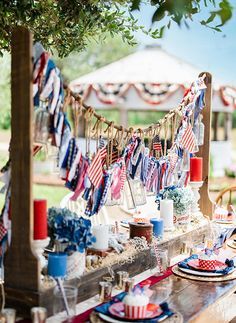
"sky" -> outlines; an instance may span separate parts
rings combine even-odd
[[[197,15],[194,22],[189,22],[190,29],[188,29],[184,26],[180,27],[173,22],[169,30],[167,28],[162,40],[158,39],[154,40],[140,32],[136,35],[137,39],[142,46],[146,44],[160,44],[166,51],[191,63],[202,70],[210,72],[216,80],[220,83],[236,86],[236,9],[234,9],[233,17],[226,25],[222,27],[222,32],[217,32],[203,26],[198,22],[204,18],[209,16],[208,11],[204,9],[201,14]],[[139,19],[139,23],[149,28],[151,24],[151,20],[153,9],[151,6],[143,5],[140,11],[134,13],[135,17]],[[163,26],[163,22],[156,26]]]

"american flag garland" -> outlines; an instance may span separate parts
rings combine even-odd
[[[106,146],[104,141],[101,138],[99,148],[91,163],[88,168],[87,173],[88,177],[96,190],[97,190],[103,181],[104,173],[104,166],[107,154],[107,151],[112,152],[111,164],[115,163],[119,157],[119,151],[113,145],[112,149]],[[175,144],[187,150],[191,153],[195,151],[196,141],[190,122],[185,129],[182,125],[182,135],[176,134],[178,139]],[[35,85],[38,85],[37,89],[37,93],[34,93],[35,99],[39,100],[40,94],[40,86],[42,82],[43,71],[46,67],[45,62],[49,62],[49,58],[43,54],[38,62],[35,63],[34,80]],[[204,91],[205,88],[203,79],[200,79],[199,82],[195,82],[192,86],[191,90],[186,94],[185,99],[189,96],[191,99],[191,105],[189,104],[183,111],[188,113],[190,108],[193,109],[196,98],[199,91]],[[57,90],[57,96],[51,98],[49,109],[53,107],[53,111],[57,111],[61,106],[61,97],[62,89],[58,87]],[[163,155],[162,146],[159,136],[157,134],[152,141],[152,149],[156,154]],[[127,164],[127,155],[124,154],[124,158],[121,164],[121,174],[120,178],[121,182],[121,187],[123,188],[128,170],[126,168]],[[174,171],[178,159],[178,155],[172,151],[169,160],[170,165],[169,169],[170,173]],[[130,158],[136,148],[137,137],[130,145],[130,149],[126,150],[129,145],[128,143],[125,149]],[[109,85],[109,100],[114,91],[121,91],[126,87],[122,84],[117,87]],[[51,61],[51,68],[55,73],[55,78],[59,84],[60,75],[57,73],[58,71]],[[6,236],[6,230],[1,222],[0,225],[0,239]],[[160,88],[155,86],[155,95],[163,94],[163,92],[159,93]],[[57,145],[61,148],[61,140],[59,140]],[[48,92],[52,93],[51,89],[48,84]],[[54,116],[54,123],[56,119],[57,112]],[[44,93],[47,84],[44,84]],[[79,90],[83,91],[86,89],[81,89]],[[151,89],[153,92],[153,87]]]

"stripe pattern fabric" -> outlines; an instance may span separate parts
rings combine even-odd
[[[192,130],[192,126],[189,124],[184,132],[181,140],[181,144],[183,148],[187,149],[190,153],[194,152],[195,144],[195,136]]]
[[[88,169],[88,176],[91,182],[94,186],[96,188],[98,188],[102,181],[103,177],[103,160],[105,159],[107,152],[106,147],[101,148],[103,149],[99,149]]]

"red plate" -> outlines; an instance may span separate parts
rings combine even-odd
[[[109,312],[115,317],[125,320],[134,321],[143,320],[143,318],[141,319],[133,319],[126,316],[125,317],[124,308],[124,304],[121,302],[120,302],[112,304],[109,308]],[[152,304],[148,304],[147,309],[146,315],[145,319],[149,319],[154,318],[162,314],[162,310],[161,309],[158,305]]]
[[[191,267],[195,269],[203,271],[214,272],[216,270],[222,270],[228,267],[227,266],[227,265],[222,262],[221,262],[217,260],[216,261],[216,265],[214,270],[210,269],[203,269],[203,268],[199,266],[199,259],[193,259],[189,261],[188,262],[187,264]]]

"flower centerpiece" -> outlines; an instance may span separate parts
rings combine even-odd
[[[58,251],[65,252],[68,254],[67,272],[67,276],[69,279],[73,278],[78,277],[83,274],[85,267],[85,250],[93,244],[96,240],[91,231],[91,221],[82,217],[78,217],[76,213],[72,212],[66,208],[53,208],[55,207],[49,209],[48,214],[48,223],[50,235],[51,238],[59,249]]]
[[[173,186],[165,188],[162,192],[162,197],[165,198],[173,200],[174,212],[174,222],[181,225],[184,224],[188,224],[190,221],[190,217],[192,204],[194,201],[194,196],[190,187],[179,187]]]

